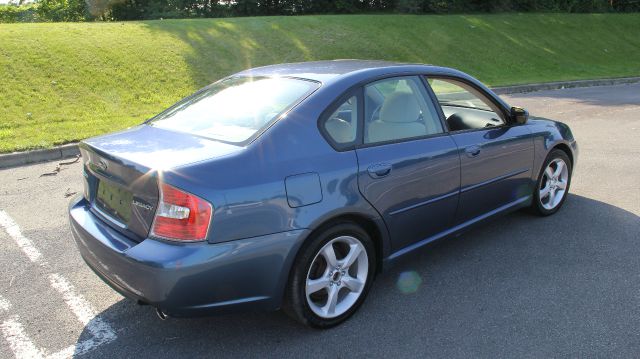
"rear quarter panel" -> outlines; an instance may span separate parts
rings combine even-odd
[[[238,153],[208,161],[203,161],[162,173],[165,180],[212,202],[214,209],[213,219],[208,238],[209,242],[222,242],[299,229],[316,228],[326,221],[341,215],[355,214],[369,218],[379,224],[379,229],[386,236],[386,228],[376,211],[360,195],[357,184],[357,161],[355,151],[338,152],[331,147],[321,135],[316,124],[319,116],[331,99],[322,98],[304,102],[282,119],[277,122],[253,143]],[[286,179],[301,174],[318,174],[321,200],[302,206],[292,203],[296,199],[287,197]],[[386,239],[383,248],[389,248]]]

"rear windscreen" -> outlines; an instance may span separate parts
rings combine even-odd
[[[232,77],[216,83],[189,97],[184,99],[151,120],[148,124],[165,129],[186,132],[216,140],[233,143],[242,143],[250,139],[277,119],[281,114],[289,109],[317,88],[319,84],[312,81],[290,78],[247,77]]]

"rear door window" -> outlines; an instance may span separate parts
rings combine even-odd
[[[424,86],[419,77],[412,76],[410,77],[400,77],[381,80],[365,86],[365,116],[364,143],[371,143],[397,141],[439,134],[444,132],[442,124],[433,103],[428,95]]]

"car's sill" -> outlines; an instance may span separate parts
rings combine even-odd
[[[449,229],[410,245],[399,250],[390,255],[385,261],[386,264],[394,261],[400,257],[428,244],[439,239],[443,238],[460,231],[470,226],[486,219],[490,217],[520,206],[530,200],[531,196],[526,196],[495,209]]]

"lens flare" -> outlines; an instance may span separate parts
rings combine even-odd
[[[422,279],[418,273],[414,271],[405,271],[407,272],[402,272],[399,276],[396,284],[399,290],[404,294],[411,294],[417,292],[417,291],[422,283]]]

